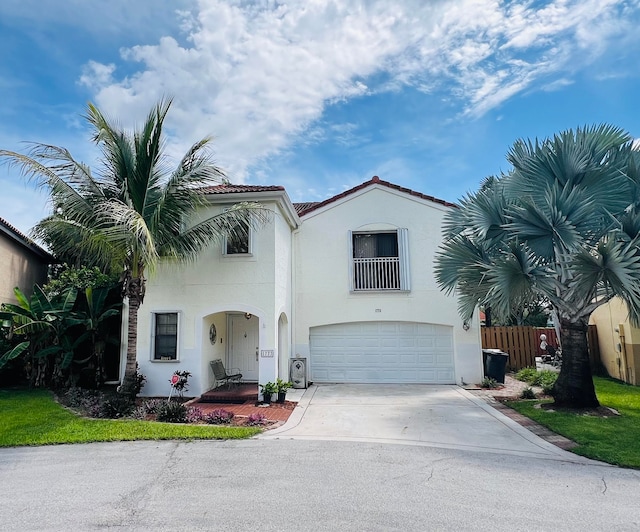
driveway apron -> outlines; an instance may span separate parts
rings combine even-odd
[[[283,438],[319,440],[360,441],[428,446],[464,450],[499,453],[577,462],[590,461],[563,450],[543,440],[460,387],[437,385],[324,384],[309,387],[286,425],[259,436],[266,439]]]

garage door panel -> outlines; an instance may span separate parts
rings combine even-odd
[[[435,338],[431,337],[416,337],[415,340],[416,345],[421,348],[432,349],[436,347]]]
[[[414,337],[400,337],[398,343],[398,347],[401,348],[413,348],[417,346],[418,344],[418,339]]]
[[[398,324],[394,322],[378,322],[377,325],[378,330],[380,334],[390,333],[395,335],[397,333],[398,329]]]
[[[415,324],[399,324],[396,328],[396,333],[408,337],[415,337],[417,333],[417,329]]]
[[[353,324],[347,324],[345,327],[345,332],[350,332],[354,330],[359,332],[362,335],[374,335],[378,333],[378,326],[376,322],[360,322],[353,328],[350,326]]]
[[[312,380],[319,382],[330,382],[413,383],[417,382],[446,384],[455,382],[452,328],[439,325],[404,322],[357,322],[312,328],[310,332],[310,344],[311,352],[310,367]]]
[[[380,339],[379,346],[383,348],[398,348],[399,339],[397,338],[381,337]]]
[[[402,353],[393,358],[397,359],[400,366],[418,366],[420,363],[420,357],[416,354],[412,354],[408,353],[406,354]],[[394,360],[390,360],[391,364]]]

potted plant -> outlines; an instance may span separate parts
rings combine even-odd
[[[289,381],[283,381],[282,379],[278,378],[276,382],[276,391],[278,395],[277,402],[280,403],[284,403],[286,396],[287,390],[293,386],[293,383]]]
[[[272,395],[277,392],[277,387],[275,383],[271,382],[268,382],[263,385],[260,385],[260,388],[263,395],[263,402],[268,404],[271,403]]]

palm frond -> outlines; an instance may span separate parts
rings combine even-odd
[[[605,125],[562,132],[549,139],[533,144],[518,140],[508,155],[508,159],[514,167],[514,171],[505,188],[507,196],[518,198],[527,198],[532,203],[542,190],[549,189],[553,186],[563,189],[581,188],[587,191],[598,208],[613,213],[620,213],[629,203],[622,192],[630,190],[630,184],[625,174],[631,142],[630,136],[617,127]]]
[[[437,252],[434,263],[434,272],[436,281],[443,290],[449,294],[456,290],[460,293],[467,291],[473,291],[484,282],[485,274],[483,266],[491,266],[491,258],[487,252],[487,248],[477,243],[466,235],[459,234],[454,237],[443,242]]]
[[[71,219],[65,219],[57,216],[53,216],[43,220],[36,225],[32,232],[35,238],[38,238],[47,243],[57,256],[66,262],[75,264],[77,266],[96,266],[105,271],[120,271],[124,263],[125,251],[116,247],[110,242],[97,224],[83,225]]]
[[[99,204],[99,219],[104,220],[103,226],[98,230],[104,237],[106,242],[115,249],[126,253],[126,263],[131,270],[136,270],[142,264],[155,265],[159,257],[158,250],[158,240],[140,213],[118,200],[113,200]]]
[[[245,231],[251,228],[256,231],[271,220],[274,215],[273,211],[261,204],[249,202],[243,202],[234,205],[230,208],[195,224],[176,234],[165,235],[161,252],[162,257],[170,257],[189,261],[195,259],[200,252],[212,243],[219,242],[225,237],[233,236],[239,231]]]
[[[494,257],[491,267],[487,269],[485,282],[489,287],[485,302],[490,303],[492,311],[499,318],[506,320],[512,315],[514,309],[525,307],[528,302],[537,299],[536,282],[538,277],[544,277],[544,273],[537,264],[533,253],[523,245],[515,242]]]

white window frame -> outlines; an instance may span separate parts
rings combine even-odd
[[[410,279],[409,256],[408,233],[408,228],[399,228],[395,230],[350,231],[348,231],[348,261],[349,289],[351,293],[389,293],[408,292],[411,290]],[[397,237],[399,265],[399,277],[400,289],[382,289],[366,290],[356,289],[355,284],[355,274],[353,256],[354,252],[353,245],[353,239],[355,234],[367,234],[391,233],[395,232]]]
[[[150,352],[150,361],[160,363],[174,363],[180,361],[180,356],[181,318],[181,311],[172,309],[168,310],[159,310],[151,312],[150,319],[151,317],[151,339],[150,343],[151,347]],[[177,319],[176,328],[176,357],[171,359],[163,359],[155,357],[156,345],[156,341],[157,315],[176,314]]]

